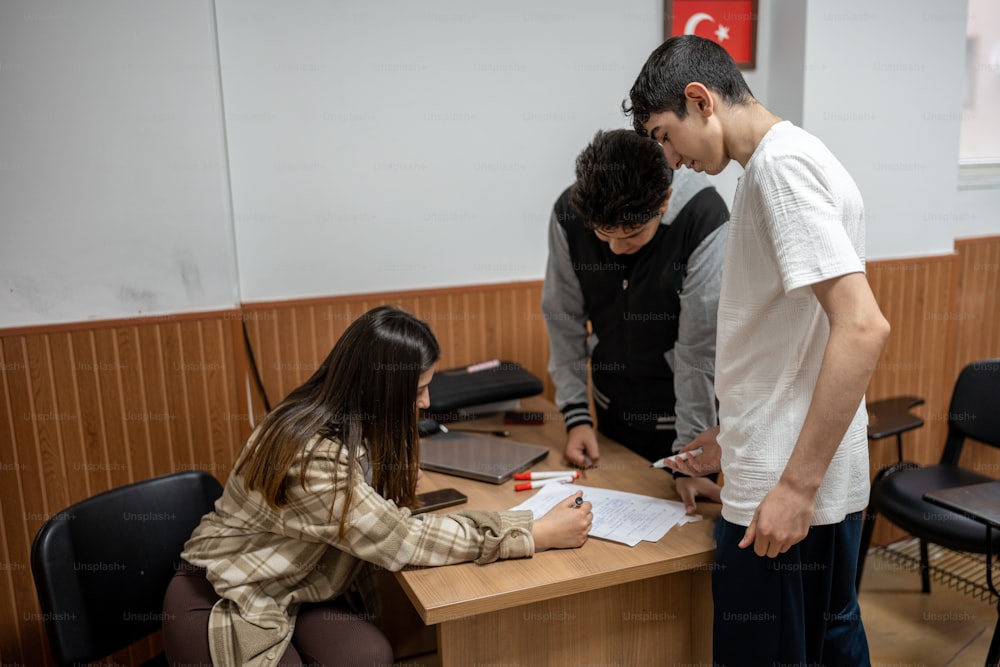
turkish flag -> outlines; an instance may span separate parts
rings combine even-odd
[[[752,68],[755,64],[755,50],[756,2],[752,0],[673,0],[666,23],[671,26],[670,35],[694,34],[715,41],[724,47],[738,65]]]

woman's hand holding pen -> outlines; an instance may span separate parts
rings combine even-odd
[[[561,501],[541,518],[533,522],[532,531],[536,550],[551,548],[574,548],[582,546],[586,541],[593,522],[592,505],[589,501],[577,502],[578,498],[582,500],[582,492],[578,492]]]

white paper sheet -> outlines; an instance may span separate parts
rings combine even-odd
[[[594,520],[590,535],[596,537],[634,546],[641,541],[658,541],[674,526],[701,519],[700,516],[687,516],[682,503],[619,491],[568,484],[551,484],[543,487],[532,497],[511,509],[518,510],[531,510],[537,520],[558,503],[578,491],[582,491],[586,500],[592,503]]]

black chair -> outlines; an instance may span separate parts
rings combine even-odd
[[[921,565],[922,592],[930,592],[930,581],[927,544],[934,543],[951,550],[983,554],[987,553],[986,530],[982,524],[924,500],[924,494],[931,491],[991,481],[995,478],[958,466],[965,439],[969,438],[994,447],[1000,447],[1000,359],[974,362],[965,367],[958,377],[952,395],[948,416],[948,436],[938,465],[922,467],[910,462],[899,462],[881,470],[874,478],[861,540],[856,585],[860,589],[865,557],[869,548],[876,518],[880,514],[919,540]],[[1000,535],[995,535],[992,547],[995,553],[1000,549]]]
[[[76,503],[49,519],[39,530],[32,545],[31,568],[53,654],[59,666],[78,665],[106,657],[161,629],[163,594],[174,573],[183,545],[203,515],[213,509],[214,501],[222,494],[222,487],[212,475],[202,471],[187,471],[145,480],[108,491]],[[145,665],[167,664],[162,654]]]

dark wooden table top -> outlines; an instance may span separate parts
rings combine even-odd
[[[962,514],[974,520],[991,526],[1000,529],[1000,480],[929,492],[924,495],[925,500]]]

